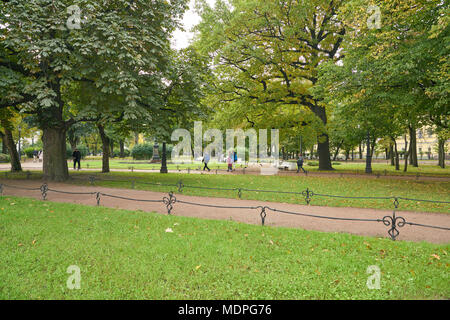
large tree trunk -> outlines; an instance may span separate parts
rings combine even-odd
[[[2,140],[2,152],[3,154],[7,154],[8,152],[7,144],[6,142],[6,138],[4,133],[0,131],[0,135]]]
[[[103,149],[102,164],[102,173],[106,173],[110,172],[109,164],[110,150],[110,140],[108,136],[105,133],[103,125],[99,124],[97,124],[97,125],[102,142]]]
[[[44,179],[55,181],[66,181],[69,177],[66,150],[66,132],[65,127],[61,126],[59,127],[44,127],[43,130],[42,140],[43,144],[43,171]]]
[[[407,172],[408,165],[408,161],[411,145],[410,145],[408,150],[408,143],[407,138],[405,133],[404,137],[405,145],[404,163],[404,172]]]
[[[390,144],[389,149],[389,155],[390,161],[392,166],[396,165],[395,164],[394,149],[393,144]]]
[[[318,144],[319,166],[319,170],[333,170],[331,162],[331,158],[329,142],[329,137],[327,133],[322,133],[318,138]],[[321,120],[325,128],[327,124],[327,118],[325,108],[318,106],[316,101],[313,111]]]
[[[447,142],[443,139],[438,139],[438,164],[441,168],[445,168],[445,142]]]
[[[120,158],[124,158],[125,157],[124,146],[124,141],[122,140],[119,141],[120,154]]]
[[[417,147],[416,130],[414,126],[409,126],[410,146],[410,164],[415,167],[419,167],[418,166]]]
[[[400,162],[398,150],[396,141],[394,137],[391,137],[391,139],[393,142],[394,147],[393,149],[394,153],[393,157],[395,160],[395,170],[400,170],[399,165],[400,167]]]
[[[333,161],[336,161],[338,155],[341,147],[344,141],[345,140],[341,140],[341,141],[338,145],[335,152],[333,157]]]
[[[10,157],[11,168],[11,172],[18,172],[22,171],[22,169],[19,156],[13,137],[12,133],[8,128],[2,121],[2,125],[4,128],[4,143],[6,144]]]

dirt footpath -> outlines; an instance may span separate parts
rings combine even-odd
[[[190,196],[175,193],[176,201],[173,205],[172,214],[181,216],[238,221],[244,223],[261,225],[261,209],[215,208],[187,204],[178,202],[179,200],[207,205],[222,206],[251,207],[265,206],[280,210],[339,218],[372,219],[381,219],[387,215],[392,215],[392,210],[314,206],[260,201]],[[389,237],[388,228],[381,222],[355,221],[344,221],[294,215],[266,210],[265,226],[297,228],[329,232],[342,232],[360,235],[378,237]],[[69,192],[99,192],[115,196],[146,200],[161,200],[169,195],[166,193],[127,189],[108,188],[96,186],[79,186],[68,184],[52,182],[47,186],[51,189]],[[435,243],[450,243],[450,231],[416,226],[406,225],[398,229],[400,233],[397,240],[418,241],[425,241]],[[107,207],[134,210],[153,211],[163,214],[167,214],[167,209],[165,204],[161,202],[141,202],[101,196],[100,205]],[[450,228],[450,215],[437,213],[413,212],[397,211],[396,215],[404,218],[406,222]],[[96,206],[96,194],[89,195],[58,193],[49,191],[46,199],[50,201],[74,203]],[[23,196],[41,199],[41,190],[24,190],[3,186],[3,196]],[[14,180],[0,180],[0,183],[12,186],[31,188],[39,188],[42,183],[38,181]]]

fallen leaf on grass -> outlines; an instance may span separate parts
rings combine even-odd
[[[197,270],[201,268],[201,265],[199,265],[195,267],[195,270]]]
[[[173,233],[173,230],[170,228],[168,228],[164,231],[167,233]]]
[[[431,257],[433,257],[435,259],[440,260],[440,256],[436,254],[432,254]]]
[[[35,244],[37,240],[36,239],[32,241],[32,245],[36,245]]]

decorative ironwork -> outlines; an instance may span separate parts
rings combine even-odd
[[[308,205],[309,205],[313,195],[314,195],[313,191],[311,191],[307,188],[306,190],[302,192],[302,194],[305,198],[305,200],[307,204]]]
[[[176,197],[174,196],[172,191],[170,191],[168,195],[170,196],[168,197],[163,197],[163,203],[165,204],[168,211],[169,216],[170,215],[173,208],[173,205],[176,201]]]
[[[382,220],[381,220],[385,226],[389,227],[390,225],[390,229],[388,231],[389,236],[390,234],[391,239],[395,241],[399,234],[399,230],[397,228],[403,227],[406,223],[406,220],[402,217],[397,217],[394,211],[392,216],[384,216]]]
[[[266,212],[266,208],[268,207],[263,206],[265,207],[261,207],[261,211],[260,214],[262,226],[264,226],[265,222],[265,219],[267,215]]]
[[[89,180],[91,185],[93,185],[95,181],[95,176],[91,176],[93,175],[89,176]]]
[[[395,210],[398,209],[399,203],[398,198],[396,197],[394,197],[394,201],[393,202]]]
[[[396,212],[399,206],[399,200],[412,201],[418,201],[449,204],[449,201],[435,200],[416,199],[401,197],[355,197],[314,193],[307,188],[304,192],[260,190],[247,189],[243,188],[217,188],[198,186],[185,186],[181,180],[175,185],[174,184],[146,183],[152,185],[177,186],[180,193],[184,187],[217,190],[238,191],[239,198],[241,198],[243,190],[247,191],[262,192],[273,192],[303,195],[307,204],[309,204],[313,196],[317,196],[356,199],[371,199],[384,200],[393,199],[394,210],[392,215],[387,215],[380,219],[375,219],[336,217],[325,216],[296,212],[282,210],[265,206],[240,206],[218,205],[206,204],[190,202],[179,200],[178,203],[205,207],[227,209],[245,209],[260,210],[261,223],[264,227],[266,217],[268,211],[278,212],[292,215],[331,220],[353,221],[366,222],[382,222],[385,226],[390,227],[388,231],[391,240],[396,240],[399,235],[399,229],[406,225],[445,230],[450,232],[450,228],[441,226],[435,226],[408,222],[402,217],[396,216]],[[168,197],[164,197],[160,200],[136,199],[96,192],[73,192],[50,189],[46,182],[37,188],[31,188],[8,185],[0,182],[0,195],[3,195],[5,187],[32,191],[36,190],[41,192],[43,200],[46,200],[48,192],[53,192],[69,194],[96,194],[97,205],[100,206],[100,196],[110,197],[134,201],[151,202],[162,202],[166,205],[169,216],[173,209],[173,204],[177,201],[172,191],[169,192]],[[93,175],[89,177],[92,185],[95,178]],[[103,181],[122,181],[120,180],[114,180],[100,179]]]
[[[177,182],[178,192],[182,193],[180,192],[183,192],[183,189],[184,185],[182,181],[183,180],[180,180]]]
[[[42,196],[42,200],[46,200],[48,190],[48,186],[47,183],[45,183],[41,185],[40,189]]]

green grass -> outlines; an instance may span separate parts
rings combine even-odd
[[[389,164],[376,162],[372,164],[373,173],[383,175],[415,175],[419,174],[421,176],[446,176],[450,177],[450,167],[442,168],[436,165],[436,161],[433,161],[423,165],[422,162],[418,168],[413,167],[409,165],[407,173],[403,172],[403,165],[400,167],[401,171],[396,171],[394,167]],[[159,170],[161,165],[159,164],[152,164],[147,161],[142,161],[126,159],[110,159],[110,169],[122,169],[131,170],[131,166],[135,170]],[[364,174],[366,164],[363,162],[332,162],[335,163],[339,163],[339,165],[333,165],[335,171],[331,172],[336,174],[343,173],[355,173]],[[203,166],[203,163],[185,164],[172,164],[168,163],[168,170],[188,169],[186,168],[196,169]],[[89,160],[87,161],[82,161],[83,168],[98,169],[102,168],[102,160]],[[318,166],[307,166],[308,162],[319,162],[316,160],[305,160],[305,169],[314,172],[318,172]],[[212,169],[226,169],[227,165],[224,163],[210,163],[209,166]],[[237,164],[237,168],[241,168],[241,164]],[[73,165],[70,161],[68,166]]]
[[[328,177],[306,176],[268,176],[246,175],[211,175],[174,173],[162,174],[158,173],[118,172],[114,172],[107,174],[96,174],[101,179],[116,179],[125,181],[96,181],[94,185],[118,188],[131,188],[131,180],[136,179],[135,189],[165,192],[173,191],[178,194],[178,188],[173,186],[155,186],[138,183],[138,181],[154,183],[175,184],[181,179],[186,186],[216,187],[227,188],[242,188],[258,190],[290,191],[301,192],[307,188],[317,194],[326,194],[357,197],[388,197],[393,196],[427,200],[450,201],[450,181],[401,180],[385,178]],[[349,199],[323,197],[314,195],[310,204],[315,205],[335,207],[351,207],[385,209],[393,209],[393,200]],[[242,191],[242,199],[266,201],[305,204],[304,196],[291,194]],[[426,212],[435,212],[450,213],[450,204],[400,200],[399,210]],[[238,199],[238,191],[230,191],[189,188],[183,188],[183,194],[188,195],[233,198]],[[74,177],[84,177],[86,181],[74,180],[69,183],[90,185],[86,177],[95,173],[94,172],[84,172],[70,173]],[[25,173],[7,175],[11,178],[25,178]],[[35,171],[32,175],[36,180],[43,174]]]
[[[393,196],[427,200],[450,201],[450,182],[432,181],[415,181],[388,179],[383,178],[375,179],[368,179],[348,177],[344,178],[301,176],[266,176],[244,175],[210,175],[188,174],[132,173],[114,172],[107,174],[98,174],[99,179],[123,179],[127,182],[96,181],[95,185],[122,188],[130,188],[133,177],[141,178],[145,182],[158,182],[164,184],[175,184],[181,179],[186,186],[218,187],[227,188],[243,188],[257,190],[289,191],[302,192],[307,188],[318,194],[325,194],[364,197],[371,196],[378,197]],[[387,209],[393,209],[393,200],[349,199],[312,196],[311,205],[316,205],[336,207],[353,207]],[[305,204],[304,196],[290,194],[242,191],[242,199]],[[399,210],[450,213],[450,204],[445,204],[400,200]],[[215,190],[191,188],[183,188],[183,194],[200,196],[238,198],[238,193],[234,191]],[[136,183],[134,188],[142,190],[149,190],[166,192],[171,191],[178,192],[177,187],[155,186]],[[75,179],[72,183],[82,183]]]
[[[393,175],[402,176],[406,175],[433,176],[445,176],[450,177],[450,167],[442,168],[437,165],[435,160],[426,164],[419,163],[419,167],[414,167],[408,164],[408,168],[407,172],[403,172],[404,164],[403,162],[400,166],[400,170],[395,170],[395,167],[387,163],[381,163],[377,162],[372,164],[372,170],[373,174],[388,175]],[[365,162],[351,163],[353,162],[336,162],[340,165],[333,165],[334,170],[335,168],[335,173],[352,173],[365,174],[365,169],[366,165]],[[307,170],[315,172],[324,172],[319,170],[318,171],[318,166],[305,166]]]
[[[371,238],[338,233],[326,233],[293,229],[255,226],[229,221],[216,221],[79,205],[47,202],[27,198],[1,197],[0,205],[0,299],[446,299],[450,298],[449,273],[449,246]],[[77,265],[81,271],[81,289],[69,290],[66,285],[68,277],[67,267]],[[369,290],[365,284],[369,276],[366,271],[373,264],[381,269],[380,289]],[[173,229],[173,233],[164,232],[169,227]]]

